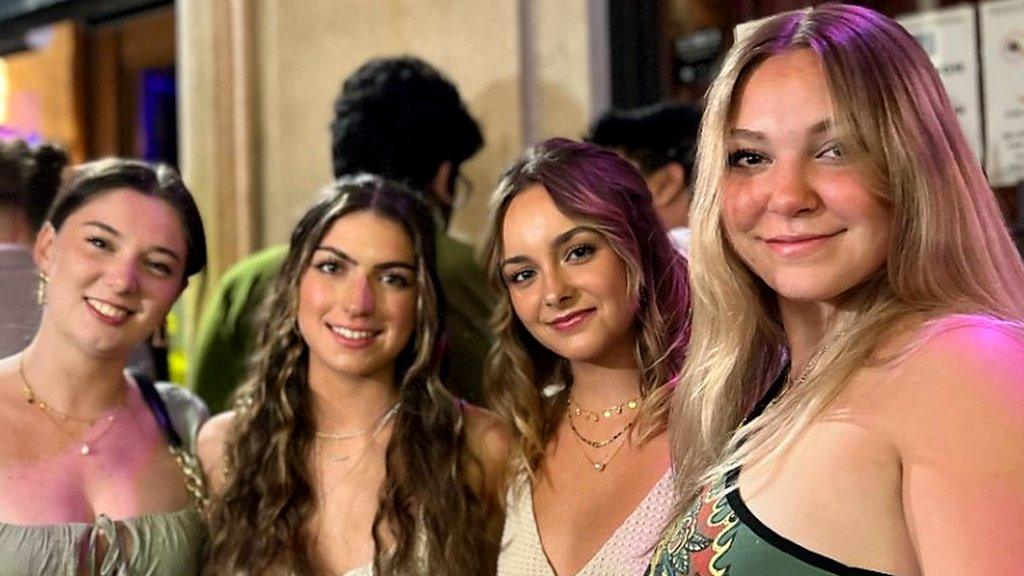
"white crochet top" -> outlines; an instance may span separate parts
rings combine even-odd
[[[653,550],[661,535],[663,528],[672,516],[674,501],[672,476],[670,470],[664,474],[640,503],[591,559],[575,576],[642,576],[647,569]],[[498,564],[497,576],[556,576],[542,547],[533,508],[532,488],[528,479],[524,476],[517,481],[518,485],[509,490],[505,524]]]

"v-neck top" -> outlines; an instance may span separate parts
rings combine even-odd
[[[641,576],[648,566],[652,552],[664,527],[671,517],[674,501],[671,468],[655,484],[645,497],[587,563],[575,576]],[[534,513],[532,487],[528,476],[521,474],[508,494],[505,525],[497,572],[498,576],[556,576],[543,548]]]
[[[184,508],[166,513],[144,515],[118,520],[99,513],[94,523],[73,522],[64,524],[28,525],[0,523],[0,576],[195,576],[199,573],[202,549],[206,536],[205,524],[196,506],[191,503]],[[174,384],[156,384],[176,430],[180,431],[185,451],[194,454],[195,438],[200,425],[208,415],[205,405],[192,393]],[[105,553],[100,554],[101,543]]]

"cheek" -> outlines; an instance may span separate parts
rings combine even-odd
[[[721,198],[722,222],[728,233],[748,231],[754,227],[762,210],[761,205],[756,195],[747,190],[748,187],[726,182],[723,187]]]

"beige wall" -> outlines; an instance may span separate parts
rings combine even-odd
[[[556,135],[580,137],[607,90],[598,86],[608,74],[594,75],[589,22],[603,12],[604,0],[177,0],[181,162],[185,178],[196,193],[207,224],[211,256],[206,282],[191,297],[202,299],[225,268],[252,250],[286,240],[294,223],[331,176],[329,128],[333,101],[344,77],[370,57],[411,53],[433,63],[453,80],[484,131],[485,148],[463,167],[474,186],[474,197],[453,219],[453,234],[477,242],[485,220],[487,201],[501,170],[535,140]]]

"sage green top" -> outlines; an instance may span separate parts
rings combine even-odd
[[[169,513],[145,515],[117,521],[101,513],[93,524],[75,523],[48,525],[19,525],[0,523],[0,576],[195,576],[199,573],[202,547],[206,536],[205,526],[196,505],[190,504],[185,508]],[[193,393],[175,385],[162,383],[156,386],[187,451],[193,454],[198,427],[209,416],[205,406]]]

